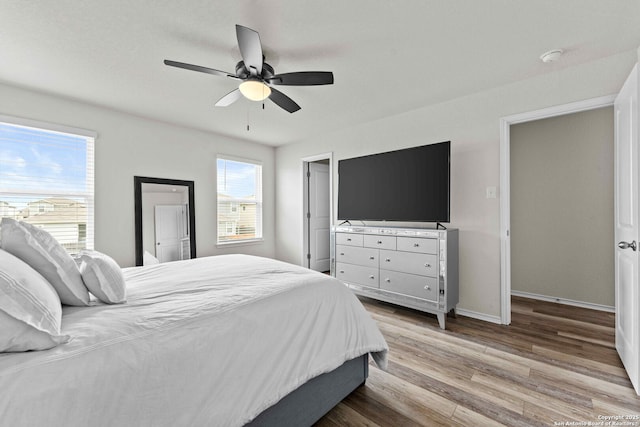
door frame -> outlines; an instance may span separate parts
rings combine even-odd
[[[606,107],[613,105],[616,96],[615,94],[542,109],[503,117],[500,120],[500,225],[501,259],[501,323],[507,325],[511,324],[511,257],[510,232],[510,126],[516,124],[549,118]]]
[[[329,152],[301,158],[301,172],[300,176],[302,177],[302,198],[303,202],[301,211],[302,223],[302,230],[301,260],[300,265],[308,269],[307,251],[309,243],[308,226],[308,220],[306,216],[306,207],[308,203],[309,191],[307,184],[306,186],[307,179],[306,174],[308,162],[310,163],[322,160],[328,160],[329,164],[329,209],[330,215],[329,224],[330,228],[333,227],[334,221],[333,198],[333,152]]]

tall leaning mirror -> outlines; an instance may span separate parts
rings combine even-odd
[[[194,182],[190,181],[160,178],[134,176],[135,240],[135,259],[136,266],[194,258],[196,257],[195,208],[194,203]]]

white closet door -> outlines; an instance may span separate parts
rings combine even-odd
[[[617,97],[614,104],[615,118],[615,211],[614,215],[615,237],[615,294],[616,316],[615,339],[617,350],[636,392],[640,395],[640,294],[638,273],[639,259],[639,227],[640,215],[638,203],[640,184],[638,172],[639,157],[638,148],[638,89],[638,65],[636,65]]]

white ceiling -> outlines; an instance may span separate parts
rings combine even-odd
[[[208,0],[0,0],[0,82],[51,93],[150,118],[271,145],[286,144],[479,91],[638,48],[640,44],[640,0],[349,0],[298,1],[290,0],[216,1]],[[301,87],[277,87],[303,107],[291,115],[268,101],[262,111],[261,104],[242,99],[228,108],[214,108],[214,102],[237,86],[235,80],[166,66],[164,58],[232,72],[241,58],[236,43],[235,24],[245,25],[259,32],[267,61],[280,73],[299,71],[333,71],[336,80],[333,86]],[[555,47],[567,51],[558,63],[543,64],[538,56]]]

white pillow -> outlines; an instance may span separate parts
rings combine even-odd
[[[83,251],[76,260],[80,268],[80,272],[85,285],[91,293],[97,297],[100,301],[107,303],[121,303],[126,301],[126,288],[123,274],[118,264],[112,258],[105,254],[95,251]]]
[[[144,251],[143,258],[143,264],[144,266],[151,265],[159,264],[160,263],[158,259],[149,252],[148,251]]]
[[[32,350],[42,350],[51,348],[68,341],[69,337],[60,333],[62,311],[59,297],[53,287],[37,272],[24,262],[0,248],[0,352],[18,352]]]
[[[9,218],[3,218],[0,226],[2,249],[16,256],[28,264],[39,273],[54,287],[60,298],[62,304],[78,306],[86,306],[89,302],[89,294],[82,280],[79,270],[71,257],[55,238],[50,235],[47,231],[24,222],[19,222]]]

